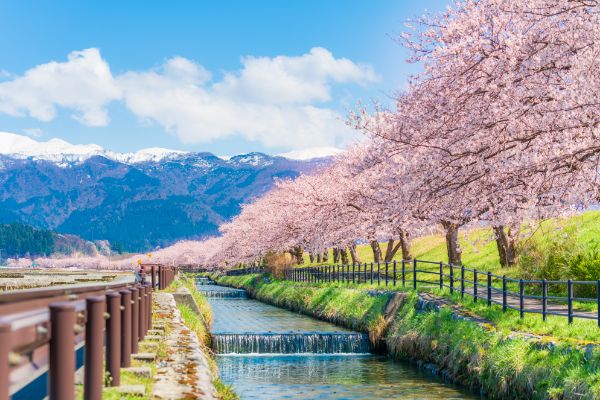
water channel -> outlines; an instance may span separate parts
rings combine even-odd
[[[231,385],[243,400],[258,399],[264,400],[279,399],[349,399],[479,399],[469,392],[448,384],[405,363],[393,362],[385,356],[370,354],[367,335],[350,331],[332,324],[265,304],[248,298],[246,291],[214,285],[202,278],[198,278],[197,287],[206,295],[213,310],[212,340],[222,381]]]

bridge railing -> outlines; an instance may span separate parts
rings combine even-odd
[[[509,309],[518,310],[522,319],[525,313],[534,313],[541,314],[544,321],[550,315],[566,317],[571,324],[574,318],[595,319],[600,327],[600,281],[554,280],[530,280],[510,278],[506,276],[441,262],[414,259],[381,263],[358,263],[346,265],[328,265],[312,267],[289,268],[284,271],[286,279],[299,282],[334,282],[410,288],[415,289],[447,289],[451,294],[458,293],[461,297],[470,296],[476,302],[484,302],[488,305],[495,304],[501,305],[504,312]]]
[[[171,267],[156,266],[149,269],[150,273],[155,272],[158,278],[139,285],[130,279],[107,283],[93,283],[74,286],[61,286],[4,292],[0,294],[0,400],[7,400],[15,394],[25,398],[32,397],[21,393],[32,393],[42,398],[46,395],[52,400],[71,400],[75,398],[75,372],[80,366],[84,367],[83,399],[101,399],[103,385],[120,386],[120,367],[130,367],[132,354],[138,353],[139,345],[152,325],[152,292],[158,286],[165,289],[173,280],[176,271]]]

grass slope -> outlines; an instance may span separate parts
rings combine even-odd
[[[589,211],[572,217],[561,219],[551,219],[544,222],[522,243],[526,246],[534,244],[543,249],[548,247],[553,243],[568,236],[581,247],[585,249],[594,249],[600,246],[600,211]],[[461,232],[459,241],[462,251],[463,264],[468,267],[514,276],[519,274],[518,269],[501,269],[495,241],[489,228],[476,228]],[[417,259],[447,262],[447,255],[444,237],[439,234],[415,238],[412,242],[412,252]],[[358,252],[361,262],[373,262],[373,255],[370,246],[365,244],[357,247]],[[324,265],[328,263],[316,263],[310,264],[309,255],[305,254],[305,265]],[[382,252],[385,254],[387,243],[381,243]],[[394,260],[401,260],[401,252],[397,252]],[[333,259],[332,251],[330,249],[329,265]]]

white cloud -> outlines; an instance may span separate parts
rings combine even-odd
[[[54,119],[58,107],[75,110],[75,118],[89,126],[103,126],[109,122],[105,106],[112,100],[123,99],[127,108],[144,122],[157,123],[187,144],[197,144],[238,135],[250,141],[257,141],[268,147],[285,147],[291,149],[339,145],[355,133],[343,123],[343,117],[334,108],[340,104],[332,104],[332,86],[351,83],[364,85],[379,79],[372,67],[343,58],[336,58],[326,49],[314,48],[302,56],[243,57],[240,71],[225,73],[222,79],[215,81],[209,71],[194,61],[181,57],[168,59],[160,68],[143,71],[130,71],[114,77],[97,49],[89,49],[71,53],[65,63],[52,62],[38,66],[11,80],[0,83],[0,112],[18,116],[28,115],[43,121]]]
[[[104,107],[108,102],[120,98],[121,92],[114,80],[108,65],[101,57],[98,49],[92,48],[81,51],[75,51],[69,54],[66,62],[51,62],[37,66],[27,71],[21,76],[0,83],[0,112],[15,116],[22,116],[27,115],[42,121],[49,121],[55,118],[58,106],[76,111],[73,117],[85,125],[92,126],[105,126],[108,122],[108,116]]]
[[[249,140],[258,141],[269,147],[287,147],[293,149],[333,145],[341,138],[354,133],[345,126],[342,116],[332,109],[318,104],[331,100],[332,84],[352,83],[365,84],[379,79],[370,66],[356,64],[347,59],[336,59],[327,49],[315,48],[308,53],[298,57],[279,56],[272,58],[261,58],[247,57],[242,59],[243,69],[237,73],[227,73],[221,81],[211,83],[209,73],[200,65],[182,58],[171,59],[159,70],[127,73],[116,78],[124,92],[124,97],[127,107],[141,118],[156,122],[188,144],[201,143],[238,134]]]
[[[30,137],[37,138],[41,137],[43,134],[43,130],[39,128],[25,128],[27,129],[23,129],[23,133]]]

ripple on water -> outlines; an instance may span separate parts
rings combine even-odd
[[[220,375],[223,381],[233,385],[235,391],[244,399],[329,399],[333,400],[400,399],[475,399],[479,397],[468,392],[444,383],[434,377],[425,374],[406,364],[392,362],[384,356],[358,355],[352,357],[335,355],[307,356],[296,356],[278,355],[267,357],[255,357],[223,356],[219,355],[218,362]]]

